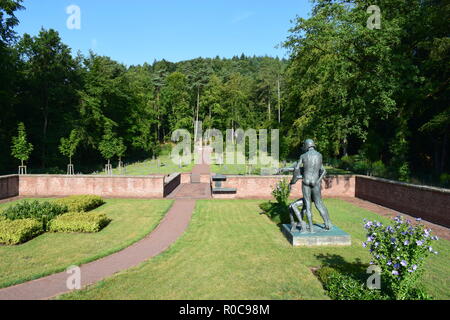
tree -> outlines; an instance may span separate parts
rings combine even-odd
[[[33,119],[33,123],[39,124],[41,128],[40,132],[35,132],[32,136],[40,136],[38,148],[40,155],[41,164],[44,169],[49,158],[48,150],[57,150],[60,137],[66,134],[67,121],[60,121],[65,118],[74,119],[76,111],[75,106],[78,101],[77,91],[80,87],[79,61],[72,57],[70,48],[62,42],[58,32],[52,29],[47,30],[41,29],[38,35],[33,37],[28,34],[24,34],[17,47],[22,59],[20,67],[23,77],[21,88],[21,110]],[[35,104],[33,108],[28,107]]]
[[[11,155],[19,160],[21,160],[21,165],[23,168],[24,164],[24,161],[28,160],[30,155],[33,150],[33,145],[27,141],[26,132],[24,123],[20,122],[18,125],[18,136],[13,137],[12,142]]]
[[[14,12],[24,9],[21,5],[22,0],[4,0],[0,2],[0,108],[1,112],[0,117],[0,145],[8,145],[11,140],[11,134],[14,130],[17,122],[17,110],[14,104],[17,97],[15,87],[19,77],[18,68],[18,64],[19,58],[17,52],[13,46],[16,40],[16,35],[14,28],[19,22]],[[5,154],[0,154],[0,172],[4,167],[13,167],[12,159]],[[4,153],[8,153],[7,148],[3,148]]]
[[[189,94],[186,76],[182,73],[178,72],[173,72],[166,79],[166,84],[161,93],[161,104],[167,111],[169,118],[169,128],[171,132],[177,129],[184,129],[193,128],[193,112],[189,105]]]
[[[108,160],[107,167],[107,171],[110,171],[111,166],[110,161],[117,153],[117,147],[118,141],[113,131],[112,130],[113,125],[109,122],[106,122],[104,128],[104,134],[102,139],[98,146],[98,148],[104,159]]]
[[[13,29],[19,22],[17,18],[14,13],[16,11],[24,9],[24,8],[21,4],[24,0],[3,0],[0,4],[0,43],[4,44],[14,40],[16,35]]]
[[[121,167],[122,161],[121,161],[123,156],[124,156],[127,149],[127,148],[123,141],[123,138],[119,138],[115,141],[117,141],[116,148],[116,153],[114,153],[118,156],[119,160],[119,167]]]
[[[69,165],[72,165],[72,157],[74,156],[79,143],[81,140],[79,133],[76,129],[73,129],[70,134],[69,138],[61,138],[60,143],[59,149],[61,153],[65,156],[69,158]]]

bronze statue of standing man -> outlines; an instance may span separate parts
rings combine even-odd
[[[312,218],[312,203],[313,201],[324,221],[325,230],[331,230],[332,226],[327,209],[324,204],[321,195],[321,182],[326,173],[322,160],[322,155],[315,150],[315,144],[313,140],[307,139],[304,143],[303,148],[305,152],[300,157],[299,161],[295,163],[292,167],[278,169],[278,173],[285,172],[294,172],[288,189],[292,191],[292,186],[296,184],[298,180],[302,179],[302,188],[303,198],[295,201],[289,204],[291,225],[291,232],[295,232],[299,226],[302,233],[309,232],[314,233]],[[297,225],[294,219],[294,214],[299,221]],[[306,215],[309,229],[304,221]]]
[[[306,214],[308,217],[312,217],[312,201],[314,203],[324,221],[325,229],[330,230],[332,226],[327,209],[324,204],[321,195],[321,182],[326,173],[325,169],[322,162],[322,155],[315,150],[315,144],[313,140],[307,139],[304,143],[304,150],[306,152],[302,154],[295,168],[296,173],[300,171],[301,165],[303,170],[302,190]]]

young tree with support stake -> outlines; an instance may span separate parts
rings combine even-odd
[[[18,136],[12,138],[12,144],[11,151],[12,149],[11,155],[21,161],[21,166],[19,166],[19,174],[27,174],[27,170],[25,164],[24,166],[24,161],[28,160],[30,155],[33,150],[33,145],[27,141],[26,136],[25,124],[21,121],[18,125]]]
[[[117,141],[116,148],[116,155],[117,155],[119,159],[118,166],[120,172],[122,171],[123,165],[122,158],[124,155],[127,149],[127,148],[123,141],[123,138],[119,138],[115,140]]]
[[[71,131],[69,138],[61,138],[60,143],[59,149],[61,153],[62,154],[67,157],[69,157],[69,163],[67,169],[67,174],[69,175],[73,175],[74,173],[74,167],[72,163],[72,158],[74,155],[81,139],[80,139],[78,131],[74,129],[74,130]]]
[[[103,157],[108,161],[108,162],[105,168],[106,173],[111,175],[112,173],[112,166],[110,162],[111,158],[115,156],[117,152],[117,148],[118,140],[112,130],[112,124],[108,122],[105,125],[104,133],[102,141],[99,144],[98,148]]]

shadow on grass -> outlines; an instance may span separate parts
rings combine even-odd
[[[354,262],[349,262],[345,260],[342,256],[336,254],[332,254],[326,253],[328,254],[316,254],[315,256],[321,263],[321,267],[330,267],[343,274],[346,274],[350,276],[355,279],[364,281],[368,278],[367,269],[370,265],[366,263],[362,263],[360,258],[356,258]]]
[[[261,210],[260,214],[263,215],[263,214],[267,215],[274,223],[276,223],[281,230],[282,224],[290,224],[289,209],[287,205],[280,204],[276,202],[267,201],[269,202],[260,203],[259,207]]]

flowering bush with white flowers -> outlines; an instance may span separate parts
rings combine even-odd
[[[383,289],[387,290],[395,299],[409,299],[410,294],[422,272],[425,258],[431,254],[438,254],[431,246],[432,242],[439,239],[435,236],[431,236],[431,230],[426,228],[421,224],[413,226],[410,221],[404,219],[400,216],[394,218],[394,224],[385,226],[381,222],[364,220],[365,224],[364,227],[367,231],[367,240],[363,242],[363,246],[369,248],[371,254],[373,259],[370,263],[380,266],[382,272],[381,276]]]

